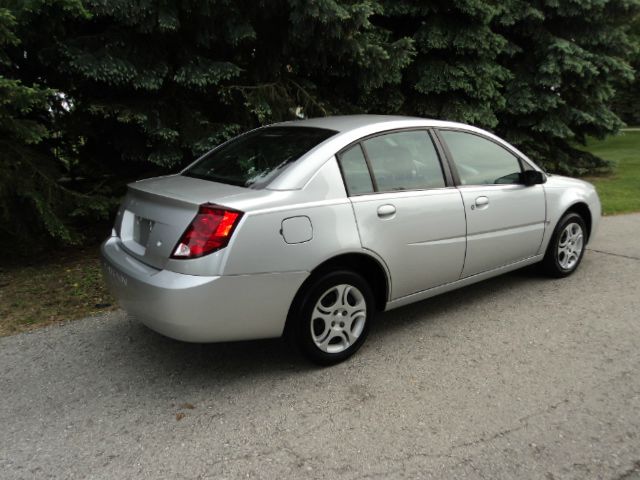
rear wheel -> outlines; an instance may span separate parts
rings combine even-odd
[[[374,312],[375,304],[372,291],[367,282],[359,275],[352,271],[343,270],[325,273],[311,280],[302,292],[292,309],[290,319],[294,340],[305,356],[314,362],[323,365],[329,365],[339,363],[354,354],[364,342],[369,331]]]
[[[584,254],[586,239],[586,229],[585,222],[579,214],[571,212],[564,215],[556,227],[552,238],[549,244],[542,264],[545,272],[551,276],[558,277],[564,277],[573,273],[578,267]]]

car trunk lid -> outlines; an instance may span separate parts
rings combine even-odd
[[[195,216],[201,204],[210,203],[226,206],[236,197],[258,192],[242,187],[217,183],[179,175],[174,175],[135,182],[129,185],[127,194],[118,212],[115,227],[116,233],[120,238],[123,247],[134,257],[146,264],[159,269],[164,267],[182,235]]]

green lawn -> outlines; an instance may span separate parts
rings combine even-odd
[[[618,135],[601,141],[597,140],[589,140],[587,150],[598,156],[614,162],[614,169],[611,175],[599,177],[590,177],[586,179],[595,185],[600,196],[605,214],[616,214],[628,212],[640,211],[640,128],[622,132]]]

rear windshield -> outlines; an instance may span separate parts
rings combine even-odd
[[[266,185],[288,166],[314,147],[338,132],[330,130],[306,127],[266,127],[246,134],[230,141],[222,146],[211,151],[181,174],[185,175],[223,183],[255,188],[260,188]]]

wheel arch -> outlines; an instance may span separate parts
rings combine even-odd
[[[373,291],[376,303],[376,308],[379,312],[385,310],[389,297],[390,287],[390,278],[382,262],[373,256],[362,252],[350,252],[334,256],[324,261],[315,267],[307,278],[298,289],[289,308],[285,328],[285,332],[289,331],[293,321],[292,317],[293,312],[298,308],[303,299],[303,295],[309,284],[311,284],[318,276],[330,271],[344,269],[353,271],[361,275],[369,284]]]

